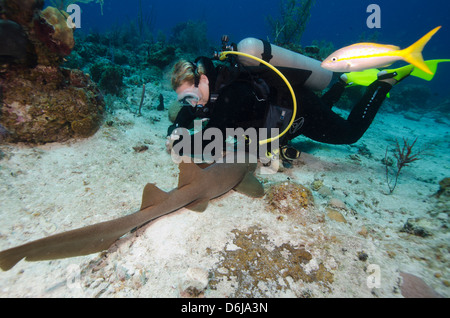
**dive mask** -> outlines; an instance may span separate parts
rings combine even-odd
[[[202,95],[198,87],[192,87],[194,88],[189,88],[178,94],[178,100],[182,105],[183,106],[190,106],[194,107],[198,106],[198,103],[202,97]]]

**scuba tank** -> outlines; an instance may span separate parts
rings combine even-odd
[[[312,90],[319,91],[325,89],[330,83],[334,72],[321,68],[321,62],[319,61],[272,44],[266,41],[250,37],[242,40],[237,44],[237,51],[249,54],[256,57],[260,57],[265,61],[278,68],[286,77],[292,85],[302,85]],[[259,67],[260,63],[247,57],[238,56],[238,59],[241,64],[248,67]]]

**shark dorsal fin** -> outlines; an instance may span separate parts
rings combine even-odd
[[[256,198],[262,197],[264,194],[264,189],[262,185],[256,177],[251,173],[247,173],[240,183],[235,187],[234,186],[234,190],[240,193]]]
[[[181,162],[179,165],[179,171],[180,169],[179,175],[178,188],[180,188],[190,183],[197,178],[201,178],[204,171],[194,163],[187,163]]]
[[[158,188],[155,184],[149,183],[144,187],[142,199],[141,210],[146,208],[150,206],[156,205],[166,200],[169,196],[169,194],[165,192]]]

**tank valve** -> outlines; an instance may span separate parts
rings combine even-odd
[[[229,37],[228,35],[224,35],[221,37],[222,47],[221,49],[223,53],[225,51],[237,51],[237,45],[238,44],[234,43],[229,44]],[[220,52],[216,51],[214,53],[214,59],[219,59],[221,52]]]

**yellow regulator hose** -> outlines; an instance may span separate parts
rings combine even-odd
[[[225,60],[228,54],[240,55],[257,61],[265,65],[271,69],[281,77],[281,78],[286,84],[289,89],[292,96],[293,104],[293,112],[291,120],[289,124],[284,131],[277,136],[265,140],[259,141],[260,145],[266,144],[280,138],[285,134],[286,134],[291,127],[295,119],[297,112],[297,102],[295,94],[293,89],[291,85],[285,76],[275,67],[269,63],[261,59],[249,54],[235,51],[225,51],[220,54],[219,58],[221,61]]]

